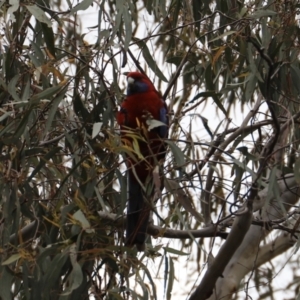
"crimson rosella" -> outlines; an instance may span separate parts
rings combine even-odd
[[[128,199],[127,216],[126,239],[126,245],[132,247],[135,243],[138,250],[143,250],[151,207],[150,202],[155,190],[153,182],[153,168],[165,157],[166,149],[163,139],[168,137],[168,118],[167,107],[161,96],[147,76],[137,72],[130,72],[127,75],[128,88],[127,86],[127,96],[123,102],[117,116],[117,121],[120,126],[122,139],[125,143],[130,144],[137,143],[138,147],[133,148],[138,150],[132,155],[127,155],[128,179]],[[156,122],[156,125],[149,128],[152,120],[157,120],[163,123]],[[140,136],[133,137],[135,132],[139,132]]]

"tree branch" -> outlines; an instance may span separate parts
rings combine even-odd
[[[266,258],[266,252],[269,248],[265,247],[263,252],[260,252],[260,242],[266,238],[272,231],[265,227],[251,225],[242,243],[231,258],[226,267],[223,273],[224,278],[219,278],[216,285],[214,294],[210,299],[216,300],[217,299],[227,300],[232,299],[232,294],[237,291],[241,280],[252,270],[257,268],[260,264],[264,262]],[[268,187],[258,193],[258,197],[253,202],[253,208],[258,209],[255,214],[257,218],[263,222],[275,221],[283,216],[283,206],[286,211],[299,200],[300,190],[295,184],[293,175],[289,174],[275,182],[277,188],[273,192],[279,195],[274,194],[271,200],[267,193]],[[285,249],[284,245],[278,244],[276,255],[278,255]],[[275,254],[270,253],[268,261],[275,256]],[[245,206],[242,211],[248,210]],[[284,232],[283,235],[288,233]]]
[[[176,239],[185,239],[198,238],[213,237],[217,236],[225,239],[228,235],[227,233],[219,229],[218,225],[212,225],[208,227],[202,229],[196,230],[178,230],[166,228],[158,226],[151,224],[150,223],[147,229],[147,233],[155,237],[160,237]],[[115,214],[98,211],[98,215],[104,220],[112,222],[117,227],[124,227],[124,222],[126,221],[126,217],[120,217]]]
[[[237,217],[236,218],[227,239],[221,248],[213,262],[211,266],[209,266],[207,271],[204,276],[200,284],[192,295],[191,294],[190,300],[204,300],[208,298],[212,293],[214,287],[218,278],[221,277],[224,270],[226,266],[235,252],[241,244],[251,224],[252,216],[252,210],[246,210],[245,213]]]

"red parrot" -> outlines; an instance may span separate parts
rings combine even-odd
[[[128,199],[127,216],[126,239],[126,245],[130,247],[136,244],[138,250],[144,250],[144,246],[151,207],[150,203],[151,197],[154,193],[153,172],[154,167],[165,157],[166,147],[163,141],[168,135],[168,115],[166,103],[147,76],[138,72],[131,72],[127,74],[127,96],[122,103],[117,115],[117,121],[120,126],[122,139],[127,143],[133,143],[133,139],[127,131],[132,130],[141,134],[135,140],[138,144],[139,151],[141,155],[127,156],[128,178]],[[164,124],[157,123],[149,129],[149,124],[151,124],[151,119],[158,120]]]

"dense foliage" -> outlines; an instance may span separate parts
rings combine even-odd
[[[300,20],[300,5],[297,0],[251,1],[184,1],[180,0],[140,1],[119,0],[103,1],[49,1],[22,2],[13,0],[1,2],[0,103],[1,194],[0,201],[0,299],[157,299],[179,297],[194,299],[243,299],[247,296],[266,300],[279,295],[273,280],[280,275],[284,264],[294,276],[284,285],[292,293],[286,297],[296,298],[299,290],[298,253],[287,260],[279,259],[285,252],[298,250],[299,218],[298,202],[300,178],[299,167]],[[164,167],[164,189],[153,210],[154,224],[149,225],[149,239],[144,254],[124,247],[124,228],[127,194],[124,154],[130,155],[137,151],[122,144],[114,116],[125,93],[125,71],[136,70],[147,73],[168,103],[170,111],[170,129],[167,158]],[[93,25],[84,33],[82,27],[89,15],[80,17],[85,11],[94,13]],[[271,261],[277,257],[277,262],[274,266]],[[89,33],[95,38],[91,43]]]

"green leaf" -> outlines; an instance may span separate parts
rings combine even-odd
[[[172,298],[172,293],[173,287],[175,276],[174,267],[174,263],[172,257],[169,257],[169,267],[170,265],[168,276],[168,284],[166,296],[167,300],[171,300]]]
[[[168,258],[165,252],[164,257],[165,263],[164,278],[164,293],[166,292],[166,288],[168,276],[169,270],[169,263]]]
[[[176,65],[178,67],[180,64],[182,60],[183,56],[171,56],[167,58],[166,61],[167,63],[171,63]]]
[[[44,53],[40,46],[40,45],[37,44],[33,42],[31,42],[31,45],[34,51],[34,55],[32,55],[30,54],[31,61],[32,59],[36,67],[40,66],[46,63],[45,52]]]
[[[155,128],[163,126],[167,126],[166,124],[158,120],[154,119],[147,119],[146,122],[147,126],[148,124],[148,129],[149,131]]]
[[[222,38],[233,34],[237,32],[238,31],[230,31],[226,32],[217,37],[212,39],[213,40],[208,41],[208,43],[215,41]]]
[[[20,5],[19,4],[20,1],[18,0],[10,0],[9,3],[10,6],[9,7],[7,11],[7,14],[12,22],[15,22],[16,21],[14,12],[16,12],[19,8]],[[5,1],[2,2],[5,3]]]
[[[287,213],[282,200],[280,191],[278,186],[277,177],[278,170],[276,166],[272,168],[269,178],[268,189],[266,203],[270,203],[273,198],[277,200],[276,201],[278,204],[276,209],[279,211],[279,207],[280,208],[282,215],[286,215],[286,213]],[[267,209],[267,205],[264,205],[264,206],[263,210]],[[273,203],[270,204],[273,205]]]
[[[45,100],[47,100],[56,93],[63,88],[64,88],[64,86],[58,85],[56,86],[55,86],[48,88],[41,92],[31,97],[30,102],[32,104],[37,102],[42,99]]]
[[[49,18],[48,18],[43,10],[39,7],[35,5],[25,5],[25,6],[32,15],[39,21],[43,23],[47,24],[48,27],[52,27],[52,23]]]
[[[30,182],[31,180],[42,168],[60,149],[61,151],[61,147],[56,147],[52,149],[42,157],[41,157],[39,162],[35,168],[32,172],[30,176],[27,178],[27,182]]]
[[[73,218],[81,223],[82,227],[82,229],[83,229],[88,233],[93,233],[94,231],[95,230],[91,228],[91,224],[90,223],[86,218],[82,211],[80,210],[79,210],[73,214]]]
[[[233,165],[231,173],[231,175],[234,175],[235,173],[235,176],[232,183],[232,187],[234,188],[233,192],[234,200],[237,201],[237,198],[239,194],[241,186],[241,182],[243,174],[245,173],[243,168],[238,167],[240,166],[234,165]]]
[[[8,111],[10,112],[7,112],[0,116],[0,122],[1,122],[7,118],[8,117],[13,115],[14,113],[12,111]]]
[[[0,287],[1,285],[0,292],[0,299],[6,300],[7,299],[14,299],[14,298],[11,292],[11,288],[13,284],[12,285],[12,280],[16,278],[11,274],[15,274],[7,267],[1,267],[0,270],[0,275],[1,273],[0,280]]]
[[[144,297],[141,298],[140,299],[144,300],[148,300],[149,298],[149,293],[146,285],[145,284],[144,280],[142,278],[138,278],[140,279],[137,279],[137,281],[140,285],[141,288],[143,292],[142,296]]]
[[[300,71],[298,67],[293,64],[291,64],[290,73],[291,71],[291,76],[293,84],[293,85],[297,90],[300,95],[300,84],[299,86],[300,78]]]
[[[73,279],[72,281],[71,290],[74,290],[80,286],[82,282],[83,278],[82,270],[79,264],[77,262],[73,267],[72,274]]]
[[[249,61],[249,67],[251,71],[252,74],[256,76],[259,81],[262,82],[264,81],[258,69],[257,64],[253,57],[252,48],[250,47],[248,47],[247,52],[247,57]]]
[[[244,141],[245,137],[257,130],[256,128],[250,128],[246,130],[243,133],[237,137],[233,144],[231,148],[232,150],[236,149],[236,148],[240,143]]]
[[[93,126],[92,135],[92,139],[94,139],[99,133],[103,124],[102,122],[96,122],[98,123],[94,123]]]
[[[206,98],[210,97],[214,98],[216,96],[220,97],[221,95],[221,93],[216,94],[215,91],[207,91],[205,92],[201,92],[196,94],[186,105],[186,106],[192,103],[196,100],[202,97]]]
[[[251,15],[249,16],[254,19],[265,17],[274,16],[278,14],[278,13],[271,10],[265,9],[262,9],[258,10]]]
[[[83,275],[82,270],[78,262],[75,262],[73,266],[73,268],[67,280],[68,282],[68,286],[65,292],[61,294],[63,295],[63,296],[71,294],[73,290],[77,289],[81,284],[83,280]]]
[[[163,247],[163,248],[166,252],[182,256],[189,255],[191,254],[189,253],[188,253],[172,248],[167,247]]]
[[[184,156],[183,152],[181,150],[176,144],[171,141],[167,141],[166,139],[165,144],[166,142],[169,146],[174,156],[177,167],[184,167],[186,162]]]
[[[242,162],[232,157],[231,158],[232,160],[235,165],[245,171],[250,173],[253,179],[254,178],[256,177],[256,173],[251,169],[248,167]]]
[[[252,97],[256,86],[257,80],[256,76],[255,75],[251,73],[249,76],[248,81],[246,85],[245,96],[245,101],[246,103],[250,101]]]
[[[8,91],[14,99],[14,100],[18,101],[22,101],[21,100],[18,94],[17,93],[18,88],[17,87],[17,83],[20,77],[20,75],[18,74],[12,78],[8,85]]]
[[[201,118],[203,125],[208,134],[210,135],[211,139],[213,139],[213,134],[208,124],[208,119],[203,117],[203,116],[200,115],[199,117]]]
[[[36,55],[31,54],[29,53],[28,55],[32,64],[37,68],[41,66],[43,64]]]
[[[21,257],[20,253],[17,253],[12,255],[1,264],[3,265],[8,265],[20,259]]]
[[[137,44],[142,51],[143,56],[145,59],[147,63],[154,73],[162,80],[166,82],[168,81],[158,67],[149,50],[145,42],[137,39],[138,38],[134,38],[137,42]]]
[[[223,105],[220,100],[220,99],[217,95],[216,93],[215,96],[212,96],[213,99],[215,104],[217,105],[219,109],[223,112],[226,117],[227,117],[227,113]]]
[[[88,122],[90,115],[89,111],[88,111],[83,103],[79,94],[76,94],[76,95],[73,100],[74,112],[75,110],[76,115],[80,117],[86,122]]]
[[[194,20],[200,20],[202,16],[202,8],[203,2],[198,0],[193,0],[191,1],[192,5],[193,15]],[[200,22],[195,24],[196,28],[200,29]],[[177,17],[180,15],[178,14],[176,17]],[[180,3],[180,1],[175,1],[178,2]]]
[[[43,137],[45,137],[52,125],[52,123],[57,112],[58,107],[61,102],[61,101],[65,95],[65,93],[67,89],[66,88],[60,92],[51,103],[50,109],[48,115],[48,116],[43,134]]]
[[[124,47],[125,51],[127,50],[131,41],[132,37],[132,19],[131,15],[128,10],[124,9],[123,12],[123,17],[125,28],[125,36]]]
[[[295,179],[298,184],[300,184],[300,158],[298,158],[295,163],[294,166],[294,171]]]
[[[47,48],[50,53],[54,58],[56,57],[55,52],[55,47],[54,40],[55,42],[54,33],[52,27],[48,27],[45,23],[41,23],[41,27],[44,35],[45,42],[47,46]]]
[[[206,90],[210,90],[208,91],[213,92],[215,91],[215,86],[213,82],[212,66],[210,63],[205,69],[205,78],[206,86]]]
[[[43,283],[42,287],[44,291],[45,294],[48,294],[52,288],[56,283],[59,279],[62,274],[62,269],[68,258],[68,248],[66,248],[63,253],[60,253],[56,255],[52,261],[52,263],[48,265],[47,271],[43,278]]]
[[[30,80],[28,80],[23,91],[22,97],[21,101],[27,103],[28,103],[30,95]]]
[[[224,107],[219,98],[217,93],[215,93],[215,86],[213,80],[212,65],[210,64],[206,67],[205,72],[205,77],[206,87],[208,91],[205,92],[207,93],[211,93],[211,97],[212,97],[215,103],[221,110],[224,114],[226,117],[227,115],[227,113]]]
[[[30,117],[32,114],[32,110],[30,109],[27,111],[26,111],[21,120],[17,128],[14,133],[14,137],[18,138],[23,134],[28,123],[28,121]]]
[[[257,161],[258,159],[257,157],[250,153],[249,154],[248,147],[246,146],[242,146],[238,148],[235,149],[241,152],[247,159],[253,161]]]
[[[150,273],[149,270],[144,264],[140,263],[142,268],[143,268],[143,269],[151,284],[152,288],[153,295],[150,296],[152,296],[151,298],[155,300],[157,299],[157,297],[156,286]],[[147,299],[149,299],[148,297]]]
[[[84,0],[71,9],[71,13],[74,13],[80,10],[85,10],[87,9],[92,5],[93,1],[93,0]]]

